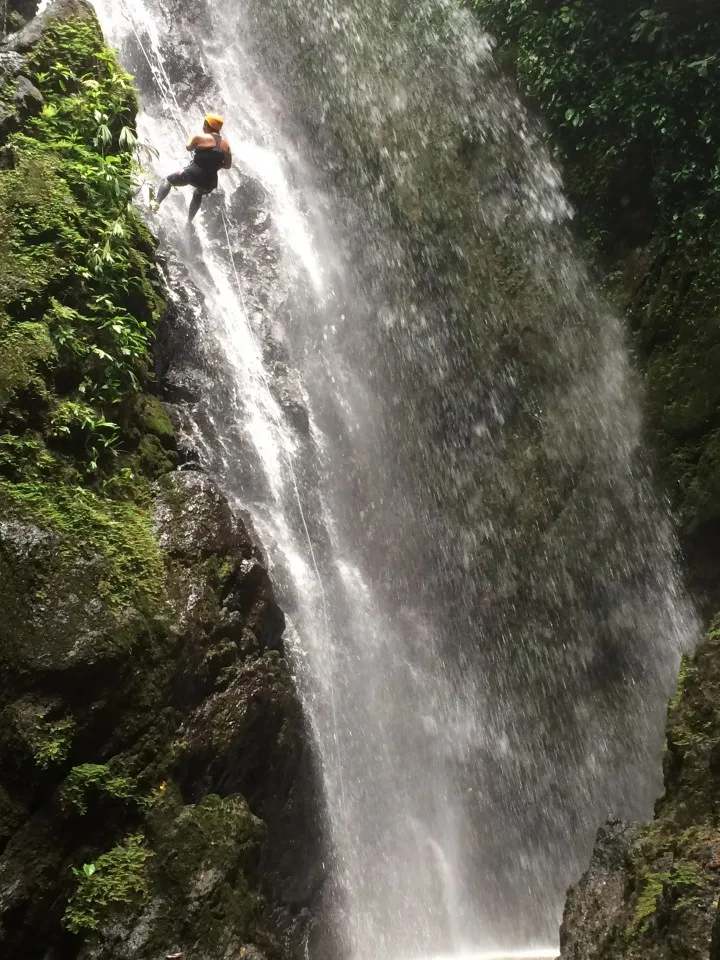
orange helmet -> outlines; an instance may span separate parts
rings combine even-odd
[[[222,116],[215,114],[209,114],[205,116],[205,124],[212,130],[219,133],[223,127],[224,121]]]

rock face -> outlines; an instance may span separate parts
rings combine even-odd
[[[46,34],[48,29],[53,23],[66,22],[75,18],[86,18],[94,16],[92,5],[86,0],[55,0],[40,14],[33,16],[34,10],[29,9],[29,4],[16,5],[18,11],[29,20],[6,41],[7,48],[18,53],[28,53]],[[34,4],[35,10],[39,4]]]
[[[664,766],[666,794],[657,803],[655,821],[649,825],[612,823],[600,830],[589,870],[568,895],[561,934],[562,960],[717,960],[720,955],[720,924],[717,901],[720,896],[720,833],[717,826],[720,801],[718,786],[720,747],[720,629],[712,629],[692,658],[684,662],[677,696],[670,705]]]
[[[18,130],[23,121],[32,115],[39,113],[43,105],[43,97],[39,90],[21,73],[23,64],[23,57],[16,51],[8,47],[0,51],[0,84],[11,84],[13,88],[12,98],[0,105],[0,137],[4,138]]]
[[[605,927],[623,906],[623,900],[628,879],[628,867],[630,847],[640,828],[634,825],[629,826],[619,821],[612,821],[599,830],[590,866],[587,872],[576,886],[569,893],[565,909],[563,932],[561,944],[564,958],[576,960],[589,956],[604,932]]]
[[[43,944],[54,943],[61,918],[81,932],[95,928],[102,944],[80,952],[87,956],[154,957],[159,950],[185,949],[194,957],[215,956],[258,937],[264,905],[261,890],[280,895],[270,906],[292,913],[312,891],[311,861],[300,822],[308,813],[296,776],[306,762],[303,721],[282,654],[283,615],[275,603],[272,587],[244,529],[213,482],[200,473],[182,471],[161,479],[155,489],[153,511],[164,596],[150,607],[116,609],[95,594],[92,547],[82,565],[57,569],[56,557],[69,547],[66,538],[6,513],[0,529],[0,563],[5,583],[19,587],[5,592],[2,621],[9,625],[0,659],[3,682],[0,757],[3,855],[0,859],[0,940],[10,956],[41,956]],[[110,865],[102,866],[102,857],[130,849],[134,837],[144,870],[132,896],[103,903],[99,883],[110,882]],[[273,841],[253,812],[297,831],[291,847]],[[98,868],[73,891],[73,871],[89,860]]]
[[[153,242],[130,212],[126,233],[138,246],[122,251],[131,291],[123,307],[150,328],[160,327],[155,360],[163,393],[174,402],[166,410],[152,392],[147,370],[152,357],[141,352],[120,396],[92,398],[92,376],[112,361],[118,377],[129,372],[98,340],[101,323],[84,328],[93,368],[64,348],[87,312],[112,299],[113,260],[87,272],[87,255],[106,227],[89,216],[84,184],[64,154],[54,152],[52,120],[31,122],[44,100],[66,95],[43,69],[39,48],[65,64],[78,88],[100,98],[103,87],[83,85],[84,63],[107,63],[128,124],[135,96],[101,41],[91,6],[78,0],[59,0],[0,49],[4,96],[0,118],[9,164],[0,164],[0,222],[9,203],[20,203],[32,227],[35,210],[57,217],[64,246],[42,249],[37,267],[31,232],[7,237],[0,267],[0,546],[0,955],[33,960],[92,958],[135,960],[181,955],[195,959],[279,957],[305,936],[307,907],[320,886],[312,767],[304,721],[283,653],[284,619],[258,547],[214,480],[203,472],[191,438],[175,432],[167,414],[180,426],[207,373],[192,364],[196,315],[192,289],[163,303],[160,279],[151,262]],[[40,195],[22,193],[23,151],[38,143],[49,160]],[[83,251],[83,284],[73,287],[75,264],[67,254],[72,216]],[[86,157],[92,156],[94,129],[78,131]],[[61,265],[59,279],[44,264]],[[12,137],[21,122],[26,140]],[[117,147],[116,170],[126,161]]]
[[[5,35],[19,30],[29,21],[33,18],[37,10],[38,4],[35,0],[7,0],[4,9],[4,24],[0,18],[0,40]]]

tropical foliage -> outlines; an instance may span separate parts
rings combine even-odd
[[[651,230],[661,228],[669,241],[690,242],[701,239],[708,221],[720,215],[720,104],[716,93],[720,67],[720,25],[709,3],[686,4],[670,0],[634,0],[630,2],[575,0],[567,4],[551,0],[474,0],[474,8],[501,42],[506,57],[514,62],[520,84],[538,103],[560,149],[569,188],[602,242],[611,246],[649,239]],[[634,218],[636,228],[627,230]]]
[[[562,166],[568,191],[578,210],[581,229],[609,272],[611,291],[628,314],[647,387],[647,422],[659,462],[659,474],[682,525],[694,575],[704,590],[716,595],[720,570],[716,562],[715,530],[720,516],[720,305],[720,255],[715,239],[720,222],[720,100],[716,94],[720,71],[720,24],[713,4],[705,0],[690,4],[676,0],[616,0],[559,2],[551,0],[473,0],[474,10],[499,41],[498,56],[513,68],[523,92],[541,111]]]
[[[136,188],[135,96],[130,77],[119,67],[112,52],[100,44],[97,24],[88,18],[56,23],[31,52],[24,70],[45,99],[41,110],[10,138],[5,149],[6,162],[0,172],[0,220],[6,248],[0,267],[0,336],[4,358],[0,368],[0,422],[10,434],[19,434],[31,418],[53,451],[78,456],[88,473],[112,469],[115,456],[128,446],[121,421],[124,408],[148,381],[152,327],[162,303],[151,284],[151,240],[130,203]],[[4,93],[8,100],[13,94],[12,84]]]

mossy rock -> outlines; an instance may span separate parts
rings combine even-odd
[[[150,434],[159,439],[167,449],[174,449],[175,437],[174,429],[162,403],[158,398],[149,394],[142,394],[135,399],[131,412],[140,433],[144,435]]]
[[[7,323],[0,322],[0,412],[19,392],[35,394],[36,401],[41,403],[47,399],[48,395],[46,380],[49,369],[57,358],[57,352],[45,324],[31,322],[21,323],[9,330]]]
[[[0,222],[5,240],[4,252],[0,260],[0,306],[15,313],[21,311],[21,305],[45,289],[51,281],[60,279],[65,271],[65,263],[56,255],[56,245],[48,238],[55,232],[61,241],[69,237],[68,222],[82,213],[67,184],[60,174],[61,158],[49,152],[34,155],[28,150],[18,150],[14,155],[13,169],[2,171],[0,178]],[[23,225],[28,234],[22,233]]]
[[[155,618],[161,616],[165,564],[153,534],[150,513],[131,505],[106,500],[86,490],[45,484],[12,484],[0,481],[0,505],[4,518],[0,532],[0,562],[6,586],[2,607],[8,628],[0,660],[12,668],[66,670],[80,663],[92,664],[124,654],[149,631]]]
[[[86,814],[91,803],[96,802],[99,795],[122,800],[134,799],[138,793],[137,784],[133,778],[116,773],[106,764],[96,764],[84,763],[73,768],[63,784],[60,791],[61,803],[82,815]]]
[[[220,946],[220,938],[230,931],[242,942],[250,935],[252,924],[264,905],[256,891],[251,890],[249,881],[256,873],[266,833],[264,825],[250,813],[247,803],[241,796],[222,797],[209,795],[196,804],[181,807],[171,799],[162,801],[149,817],[150,829],[157,858],[153,866],[153,882],[167,906],[165,919],[167,936],[174,932],[184,941],[191,937],[207,951]]]
[[[120,843],[91,862],[73,870],[76,881],[76,889],[67,906],[63,919],[66,928],[75,933],[99,932],[131,909],[134,905],[146,902],[149,896],[147,873],[147,862],[153,855],[141,833],[135,833],[128,836]]]
[[[150,960],[161,954],[180,952],[202,959],[238,953],[253,936],[264,903],[253,883],[266,834],[263,824],[251,814],[244,798],[208,795],[196,804],[184,805],[175,786],[163,783],[155,793],[148,817],[146,834],[133,836],[88,867],[76,869],[77,890],[66,912],[66,924],[92,934],[86,948],[80,953],[83,958],[110,956],[117,959]]]
[[[708,960],[709,945],[715,942],[720,883],[720,630],[712,629],[693,654],[683,660],[677,694],[670,705],[664,762],[665,794],[657,803],[654,822],[627,826],[616,820],[599,832],[589,871],[568,894],[561,936],[562,960]]]
[[[14,554],[13,568],[25,587],[16,594],[23,611],[15,623],[15,645],[1,652],[5,709],[0,711],[0,775],[11,788],[5,803],[8,818],[25,816],[26,803],[40,805],[42,815],[9,832],[8,857],[0,856],[0,883],[14,884],[24,850],[37,849],[37,869],[30,870],[12,902],[18,918],[9,939],[32,953],[33,938],[57,936],[58,906],[67,904],[64,926],[87,941],[82,956],[152,958],[175,943],[203,958],[231,944],[236,950],[251,942],[265,942],[257,866],[267,833],[238,792],[239,783],[250,786],[255,800],[268,790],[272,775],[287,783],[287,761],[301,728],[300,711],[285,663],[273,651],[261,656],[257,639],[246,623],[255,604],[225,615],[222,604],[240,588],[233,578],[242,563],[243,536],[212,483],[201,475],[179,477],[163,484],[165,548],[155,545],[168,581],[161,600],[165,618],[154,613],[159,598],[145,596],[143,610],[94,596],[95,607],[84,609],[112,552],[89,539],[104,528],[84,530],[84,556],[99,548],[99,572],[82,566],[76,581],[65,558],[56,583],[74,593],[47,604],[43,595],[54,588],[54,561],[72,544],[79,556],[79,533],[69,522],[85,522],[64,514],[35,516],[36,522],[6,521],[3,529]],[[39,862],[52,830],[64,838],[54,854]],[[226,777],[229,762],[242,751],[233,784]],[[19,678],[34,692],[13,698]],[[189,770],[199,753],[204,756],[204,769]],[[205,539],[191,535],[196,521],[206,533]],[[41,619],[47,607],[62,623]],[[212,542],[223,546],[220,556],[209,553]],[[128,506],[111,501],[103,506],[122,511]],[[212,732],[196,720],[211,717]],[[176,772],[186,799],[172,783]],[[141,607],[142,592],[129,594]],[[62,502],[43,507],[57,512]],[[207,796],[220,787],[224,796]],[[44,905],[46,920],[36,920]]]

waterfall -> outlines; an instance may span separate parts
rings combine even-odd
[[[185,230],[187,196],[172,196],[157,219],[164,248],[174,251],[204,300],[199,333],[211,370],[188,426],[206,462],[258,530],[290,620],[289,650],[323,775],[331,880],[326,918],[337,954],[383,960],[437,956],[552,957],[557,928],[566,885],[583,869],[597,825],[608,815],[646,816],[658,789],[665,702],[696,627],[675,571],[673,535],[640,450],[639,400],[620,321],[599,300],[573,250],[561,184],[536,128],[493,65],[491,41],[453,0],[96,0],[103,26],[137,80],[142,99],[139,133],[158,152],[150,165],[159,176],[183,165],[185,135],[198,129],[204,109],[223,111],[237,164],[198,218],[196,231]]]

